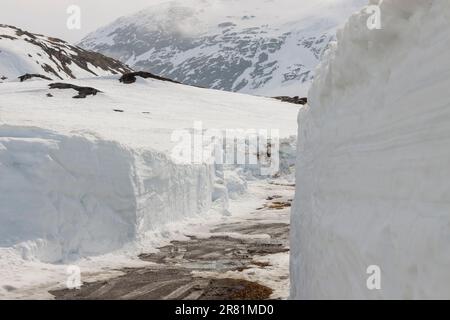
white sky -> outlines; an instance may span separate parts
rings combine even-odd
[[[0,23],[12,25],[34,33],[41,33],[50,36],[58,37],[70,42],[76,42],[92,31],[112,21],[121,16],[130,14],[151,5],[168,1],[166,0],[0,0]],[[81,30],[70,30],[65,26],[69,15],[65,12],[70,5],[78,5],[81,9]]]

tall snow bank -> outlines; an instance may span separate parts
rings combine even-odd
[[[39,81],[3,83],[0,87],[0,246],[21,248],[24,256],[50,262],[105,253],[120,248],[127,253],[150,249],[157,242],[155,237],[165,237],[165,225],[208,212],[228,214],[228,199],[245,192],[246,180],[252,178],[252,172],[244,168],[214,166],[210,164],[178,163],[171,157],[179,142],[171,140],[175,132],[193,132],[195,124],[200,122],[205,130],[217,130],[238,129],[242,130],[279,129],[281,144],[280,165],[283,172],[288,170],[295,152],[290,148],[291,139],[283,141],[296,132],[295,118],[298,107],[271,99],[197,88],[144,78],[132,85],[124,85],[118,81],[119,76],[70,80],[71,84],[98,88],[102,93],[86,99],[72,99],[73,92],[65,90],[49,90],[46,82]]]
[[[297,193],[292,219],[292,298],[450,298],[450,185],[449,181],[450,171],[450,2],[446,0],[385,0],[381,6],[382,30],[369,30],[366,26],[368,13],[355,14],[339,34],[337,43],[319,69],[309,97],[310,105],[300,111],[297,171]],[[381,268],[381,290],[368,290],[366,281],[370,275],[365,272],[371,264]]]
[[[145,232],[168,222],[208,210],[211,202],[212,183],[211,168],[204,166],[176,166],[163,154],[146,150],[141,152],[126,148],[118,143],[99,139],[59,134],[39,128],[31,128],[0,125],[0,230],[0,247],[15,246],[22,251],[24,258],[36,258],[42,261],[53,262],[67,259],[104,253],[121,248],[124,244],[136,240]]]

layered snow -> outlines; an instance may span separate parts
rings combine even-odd
[[[211,170],[205,166],[193,167],[173,165],[165,155],[150,151],[134,151],[115,142],[99,139],[87,139],[80,136],[69,136],[42,129],[3,125],[0,129],[0,173],[2,177],[0,184],[2,208],[0,218],[1,246],[17,246],[25,258],[36,258],[43,261],[55,262],[64,259],[94,255],[119,249],[126,243],[137,239],[139,235],[168,221],[173,221],[189,215],[201,213],[209,209],[211,203],[212,175]]]
[[[245,174],[241,169],[218,176],[214,164],[177,164],[170,156],[175,143],[171,139],[172,131],[192,128],[195,121],[202,121],[204,128],[225,129],[281,129],[281,137],[288,137],[295,133],[297,106],[268,99],[196,88],[152,80],[140,80],[135,85],[120,84],[117,76],[70,81],[74,84],[92,86],[103,92],[84,99],[72,99],[75,90],[49,90],[47,81],[0,84],[0,247],[18,252],[23,258],[55,263],[112,252],[131,245],[138,247],[152,241],[151,237],[166,224],[209,213],[212,208],[221,213],[227,213],[228,197],[235,197],[245,191]]]
[[[384,0],[381,6],[382,30],[369,30],[366,25],[369,15],[364,12],[352,16],[338,36],[338,41],[320,67],[309,95],[309,106],[302,109],[299,116],[299,131],[296,199],[292,219],[291,297],[295,299],[335,298],[383,298],[387,299],[450,298],[450,186],[448,179],[450,172],[450,97],[448,90],[450,82],[450,3],[446,0]],[[365,272],[371,264],[381,268],[381,290],[369,290],[365,283],[370,275]]]

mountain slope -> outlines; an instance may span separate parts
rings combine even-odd
[[[44,36],[27,32],[12,26],[0,25],[0,80],[14,79],[26,73],[32,73],[41,74],[53,79],[66,79],[105,75],[119,74],[131,70],[126,66],[118,61],[95,52],[90,52],[75,46],[73,46],[59,39]]]
[[[175,1],[154,6],[130,16],[121,18],[89,35],[78,44],[89,50],[97,51],[120,60],[138,70],[147,70],[187,84],[230,91],[263,95],[304,95],[313,77],[315,68],[324,50],[334,37],[337,26],[341,24],[349,14],[363,6],[368,0],[328,0],[322,1],[286,0],[265,1],[255,0],[238,1],[234,0],[192,0],[188,1]]]

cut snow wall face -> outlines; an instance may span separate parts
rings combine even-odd
[[[446,0],[407,1],[385,0],[381,6],[382,30],[369,30],[366,26],[367,14],[363,13],[352,16],[344,29],[339,34],[337,43],[320,67],[309,96],[309,106],[302,109],[299,116],[299,131],[296,199],[292,217],[291,246],[291,294],[293,299],[339,298],[450,298],[450,106],[450,2]],[[371,264],[381,267],[381,290],[368,290],[366,283],[369,276],[366,271]]]
[[[156,228],[165,223],[207,210],[211,201],[211,171],[209,167],[175,166],[164,156],[156,152],[129,150],[117,143],[94,138],[62,135],[37,128],[0,126],[0,247],[17,246],[26,258],[36,258],[43,261],[52,262],[83,256],[100,254],[121,248],[124,244],[136,239],[146,231]]]
[[[205,164],[199,165],[179,165],[175,164],[166,156],[162,154],[148,151],[145,151],[140,153],[135,162],[138,209],[139,235],[158,226],[168,222],[173,222],[197,214],[203,213],[210,209],[212,200],[214,169],[213,167]]]

